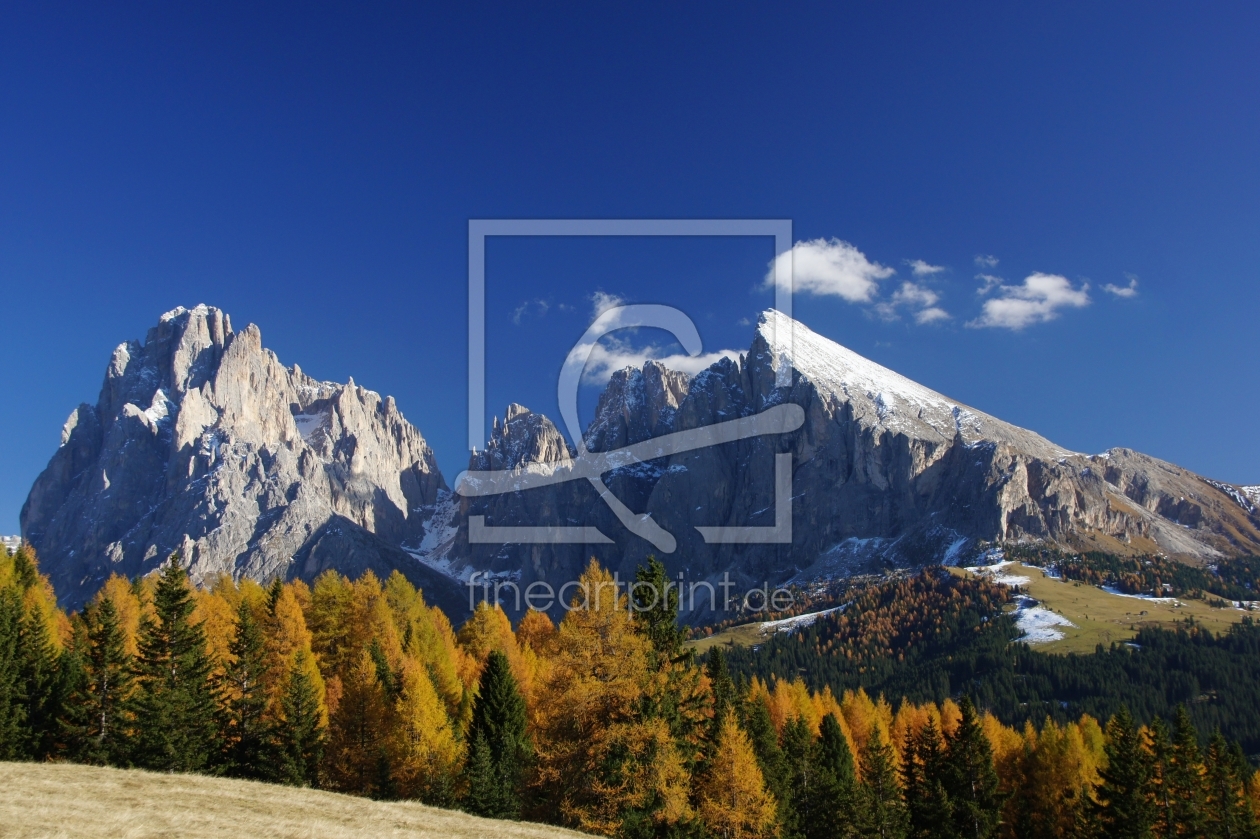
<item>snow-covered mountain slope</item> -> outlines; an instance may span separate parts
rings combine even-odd
[[[423,511],[435,504],[445,485],[429,446],[389,398],[357,386],[315,381],[295,366],[286,369],[262,343],[257,326],[234,332],[228,315],[205,305],[165,313],[143,342],[128,341],[115,349],[96,405],[80,404],[66,423],[59,448],[32,488],[20,517],[23,534],[36,548],[64,603],[76,608],[114,571],[131,576],[149,571],[178,549],[198,581],[226,573],[238,578],[311,577],[330,567],[354,576],[370,567],[382,576],[399,567],[439,599],[461,601],[455,586],[402,552],[401,543],[424,538]]]
[[[966,445],[1001,442],[1020,447],[1020,451],[1051,459],[1076,455],[1029,431],[1005,422],[935,392],[824,337],[774,309],[762,313],[757,331],[769,352],[769,366],[775,370],[784,363],[797,373],[797,378],[812,383],[820,396],[836,405],[846,404],[856,419],[872,427],[915,438],[945,442],[958,438]]]
[[[1159,552],[1196,561],[1260,551],[1260,521],[1246,492],[1130,450],[1117,448],[1096,457],[1079,454],[909,380],[771,310],[761,316],[749,350],[737,361],[724,359],[685,382],[656,363],[618,373],[603,396],[586,438],[598,450],[621,447],[641,439],[756,414],[778,404],[793,403],[805,409],[805,426],[789,435],[760,437],[684,453],[605,476],[609,489],[633,510],[643,512],[677,538],[678,550],[662,557],[672,572],[714,581],[727,574],[740,585],[841,575],[887,564],[956,563],[975,554],[981,541],[1049,540],[1069,547],[1129,553]],[[571,580],[593,554],[627,578],[647,554],[661,552],[621,528],[591,488],[584,483],[553,486],[491,499],[463,499],[460,516],[485,515],[489,525],[578,524],[597,527],[614,542],[607,545],[469,545],[463,526],[449,553],[458,568],[521,573],[521,582]],[[775,523],[774,462],[776,453],[792,454],[792,544],[713,544],[705,541],[697,527],[767,527]],[[792,383],[779,387],[776,373],[785,364]],[[555,427],[536,419],[538,429]]]

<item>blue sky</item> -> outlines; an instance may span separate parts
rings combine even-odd
[[[6,350],[0,368],[8,408],[0,413],[0,531],[16,532],[18,510],[74,405],[95,400],[112,346],[143,334],[164,310],[205,301],[228,310],[237,326],[256,321],[269,348],[316,376],[390,392],[432,443],[449,478],[464,465],[467,219],[503,217],[791,217],[798,241],[817,241],[816,294],[798,295],[795,312],[812,328],[935,389],[1083,452],[1124,444],[1223,480],[1260,484],[1255,324],[1260,305],[1260,65],[1255,58],[1260,6],[1143,4],[753,4],[389,5],[134,4],[6,3],[0,11],[0,269]],[[762,282],[774,250],[769,240],[492,241],[487,262],[490,409],[514,400],[554,414],[555,370],[589,320],[595,292],[680,306],[694,317],[709,350],[747,347],[755,314],[774,299]],[[916,276],[912,260],[943,270]]]

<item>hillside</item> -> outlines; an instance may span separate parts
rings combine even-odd
[[[329,839],[392,837],[404,838],[519,837],[523,839],[548,839],[586,835],[555,827],[491,820],[409,802],[379,802],[354,796],[233,779],[66,764],[4,763],[0,763],[0,785],[6,792],[0,800],[0,835],[7,837],[57,837],[67,839],[178,837],[201,839],[236,837],[314,837]]]

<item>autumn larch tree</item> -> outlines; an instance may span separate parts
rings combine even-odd
[[[750,741],[732,715],[728,716],[722,727],[713,759],[699,786],[699,808],[701,819],[711,833],[724,839],[757,839],[774,835],[776,821],[776,800],[767,790]]]

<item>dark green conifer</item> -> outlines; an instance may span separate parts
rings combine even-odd
[[[1203,835],[1205,820],[1204,808],[1206,792],[1202,757],[1199,746],[1199,734],[1192,721],[1186,707],[1183,703],[1175,710],[1171,763],[1168,774],[1171,806],[1169,824],[1179,832],[1172,835],[1187,836]]]
[[[521,797],[524,775],[533,754],[532,742],[527,730],[526,707],[511,671],[507,656],[496,650],[491,652],[481,676],[469,733],[470,753],[466,779],[468,784],[464,807],[468,812],[492,818],[519,819],[522,804]]]
[[[73,760],[92,764],[119,765],[127,762],[129,722],[125,709],[133,684],[134,661],[126,649],[125,637],[113,602],[107,598],[86,611],[77,631],[74,647],[63,655],[62,672],[74,671],[62,719],[62,728],[67,754]]]
[[[47,759],[53,752],[61,729],[57,721],[61,713],[61,685],[57,654],[44,616],[31,609],[24,609],[18,624],[17,648],[16,652],[17,678],[21,683],[24,696],[22,729],[19,748],[21,757],[39,760]]]
[[[651,642],[656,666],[672,661],[676,661],[689,657],[689,651],[683,648],[688,634],[678,624],[679,601],[678,594],[678,584],[670,581],[665,566],[652,554],[647,560],[647,565],[636,568],[635,581],[631,588],[631,597],[635,620],[640,632]]]
[[[931,719],[917,732],[907,734],[903,759],[902,776],[908,815],[908,836],[912,839],[942,839],[955,835],[953,807],[945,786],[945,780],[949,775],[945,745],[935,720]]]
[[[14,760],[25,756],[26,747],[25,690],[18,673],[19,653],[18,639],[22,613],[22,605],[19,593],[13,586],[0,587],[0,760]]]
[[[154,594],[155,617],[146,617],[141,625],[140,652],[137,668],[138,686],[131,707],[136,726],[133,760],[139,766],[156,770],[190,772],[212,768],[217,751],[217,710],[210,680],[211,667],[201,626],[189,623],[194,605],[186,573],[176,553],[163,569]]]
[[[815,748],[815,783],[803,809],[803,835],[808,839],[837,839],[854,835],[856,813],[857,783],[852,752],[838,720],[833,714],[827,714],[820,723],[820,733]]]
[[[1123,708],[1107,723],[1105,749],[1107,766],[1100,771],[1101,782],[1095,791],[1099,835],[1105,839],[1146,839],[1150,837],[1153,818],[1149,796],[1149,758],[1142,746],[1140,734],[1127,708]]]
[[[947,755],[943,771],[943,785],[952,809],[954,830],[957,836],[967,839],[987,839],[997,834],[1003,803],[991,747],[981,727],[979,718],[971,699],[964,695],[959,702],[961,716],[957,727],[947,741]]]
[[[1256,816],[1247,795],[1246,782],[1252,770],[1240,752],[1232,749],[1218,730],[1210,740],[1204,762],[1205,768],[1206,804],[1202,835],[1212,839],[1255,839],[1258,834]]]
[[[787,780],[787,768],[780,745],[777,732],[773,723],[765,697],[760,696],[747,704],[745,711],[744,729],[750,740],[767,789],[780,801],[790,796]]]
[[[308,654],[303,648],[295,655],[281,703],[282,718],[274,731],[275,768],[273,777],[280,782],[298,786],[319,787],[318,769],[323,757],[325,742],[325,731],[320,712],[317,690],[308,673]]]
[[[220,738],[224,748],[225,772],[237,777],[261,779],[274,773],[268,766],[273,762],[272,743],[273,733],[266,717],[268,698],[265,680],[267,669],[265,642],[262,631],[248,603],[243,599],[238,608],[235,635],[229,647],[231,661],[224,669],[220,694],[223,695]]]
[[[897,775],[893,750],[875,726],[862,752],[862,769],[856,823],[859,836],[883,839],[904,839],[907,829],[907,816]]]
[[[777,801],[781,835],[789,839],[805,836],[808,823],[811,817],[810,804],[817,791],[818,773],[818,758],[816,742],[805,720],[797,716],[785,725],[782,737],[782,750],[787,780],[786,795]]]

